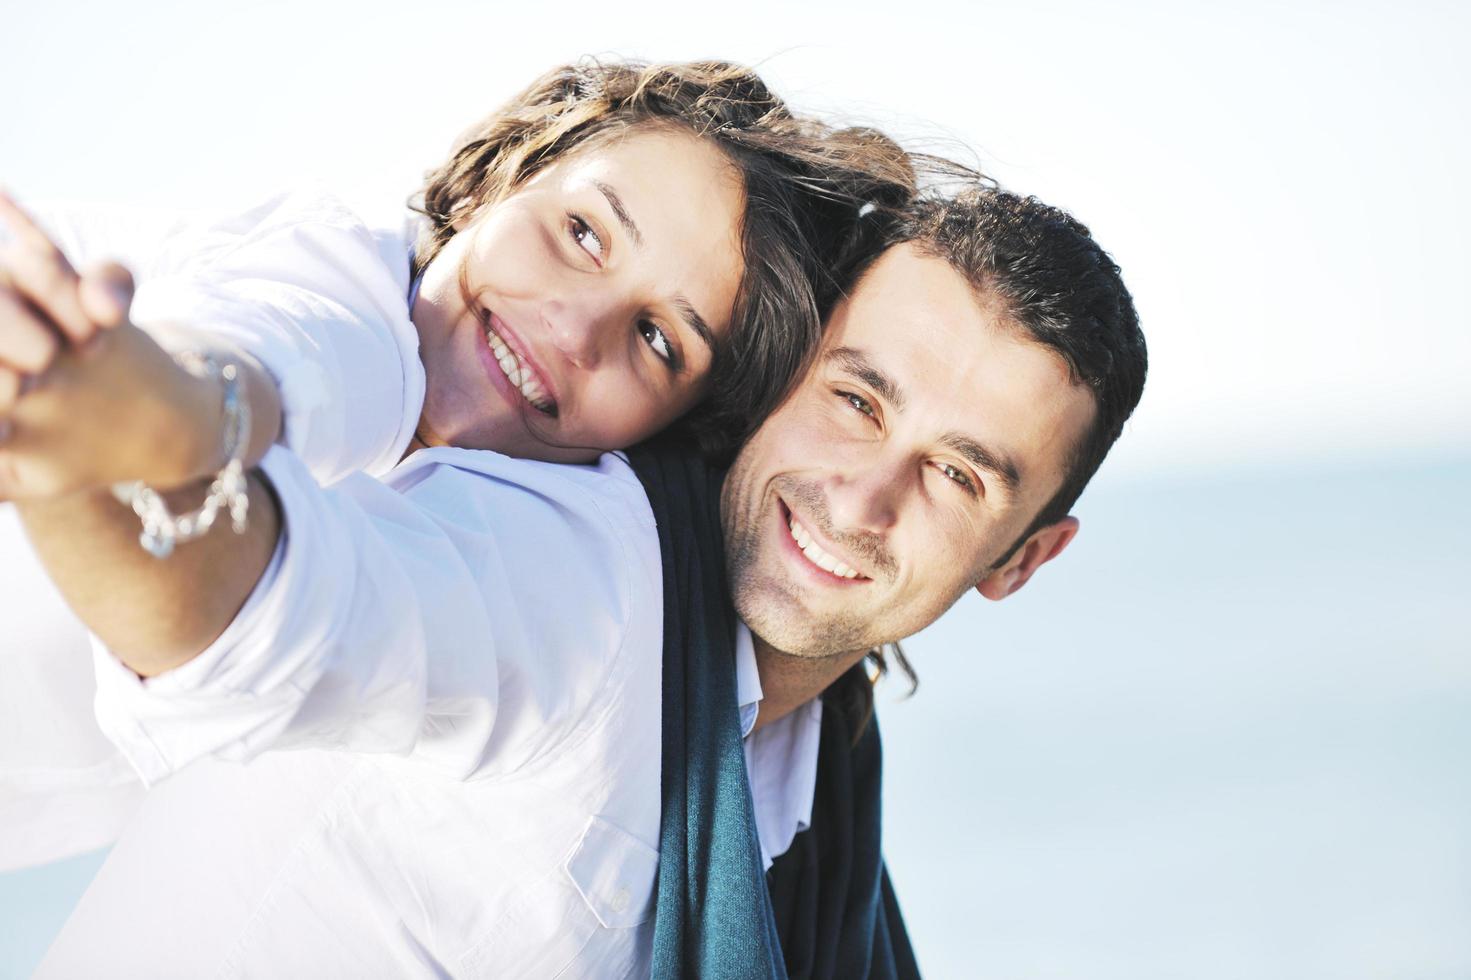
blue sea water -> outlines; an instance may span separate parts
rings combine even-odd
[[[912,700],[881,705],[886,738],[886,851],[924,968],[939,977],[1274,980],[1471,978],[1471,659],[1467,595],[1471,588],[1471,461],[1211,476],[1095,485],[1078,509],[1084,528],[1072,549],[1020,593],[998,605],[974,595],[907,646],[923,682]]]
[[[922,679],[916,695],[900,701],[898,682],[886,682],[879,701],[886,746],[886,851],[923,969],[934,977],[1205,980],[1446,980],[1471,977],[1471,648],[1467,630],[1471,535],[1463,516],[1471,496],[1471,457],[1463,460],[1143,478],[1101,478],[1078,508],[1084,530],[1070,550],[1018,594],[998,605],[974,595],[905,646]],[[0,878],[0,977],[27,976],[102,859],[98,854]]]

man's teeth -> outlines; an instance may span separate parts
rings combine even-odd
[[[850,579],[857,577],[858,572],[820,548],[803,526],[792,516],[789,527],[792,537],[807,558],[820,568],[839,577]]]
[[[549,409],[553,404],[552,400],[528,367],[488,326],[485,332],[491,349],[505,375],[533,406],[543,410]]]

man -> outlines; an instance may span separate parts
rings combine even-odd
[[[872,650],[926,626],[972,586],[994,600],[1006,597],[1067,546],[1078,528],[1067,512],[1139,400],[1145,347],[1116,268],[1074,221],[1033,201],[984,191],[922,203],[898,225],[830,321],[829,333],[805,380],[739,454],[720,501],[736,609],[750,630],[760,689],[753,739],[795,717],[831,716],[816,697],[846,675],[861,698],[849,671]],[[639,879],[640,845],[613,822],[593,820],[580,840],[595,835],[616,858],[581,867],[582,842],[564,870],[588,904],[570,929],[542,914],[538,899],[573,892],[561,878],[533,880],[530,891],[504,897],[507,916],[486,926],[485,941],[446,964],[433,932],[477,904],[474,891],[450,905],[424,873],[453,874],[452,856],[427,837],[462,800],[427,808],[398,792],[346,811],[309,806],[279,818],[286,804],[259,815],[285,824],[253,857],[286,868],[290,841],[349,833],[357,843],[281,880],[262,883],[246,930],[203,958],[244,973],[270,962],[274,934],[301,925],[303,909],[321,918],[305,924],[329,946],[309,951],[311,963],[364,962],[348,942],[392,945],[388,972],[451,970],[526,975],[572,964],[587,972],[622,970],[642,960],[628,949],[649,942],[639,896],[621,883]],[[659,915],[681,896],[671,868],[684,875],[684,896],[712,887],[698,864],[712,849],[697,833],[728,812],[701,813],[699,792],[671,806],[671,705],[686,706],[669,674],[669,645],[698,637],[699,630],[670,631],[670,617],[689,610],[669,604],[670,549],[665,545],[664,792]],[[358,790],[366,776],[335,767],[329,749],[280,776],[282,752],[260,757],[250,777],[278,770],[273,792],[287,787],[301,798]],[[469,734],[477,761],[530,723],[522,716],[488,719],[469,704],[458,733],[442,714],[426,744],[452,763],[457,736]],[[728,926],[698,903],[686,904],[703,949],[679,949],[655,961],[662,972],[690,957],[733,976],[751,972],[710,938]],[[337,907],[302,904],[302,894],[330,875],[421,901],[417,913],[339,890]],[[788,732],[789,759],[805,760],[787,800],[826,780],[812,768],[813,725]],[[302,515],[326,515],[292,499],[284,468],[271,471],[290,527],[313,534]],[[577,949],[600,929],[629,933],[598,965],[577,960]],[[555,963],[536,944],[517,946],[522,960],[497,960],[498,944],[530,931],[558,939]],[[134,833],[203,835],[200,854],[229,851],[207,820]],[[825,912],[776,896],[786,939]],[[172,815],[205,814],[198,801],[231,790],[216,772],[193,783],[194,797]],[[511,742],[526,757],[496,777],[512,777],[541,758],[535,733]],[[863,759],[853,765],[853,799],[875,800]],[[317,689],[314,707],[350,708],[350,692]],[[878,892],[859,882],[838,902],[872,908]],[[56,542],[80,530],[49,518],[31,527]],[[810,834],[823,834],[842,813],[821,806],[819,798]],[[698,771],[699,757],[684,759],[697,790],[703,778],[730,789],[730,778]],[[433,479],[400,489],[432,509]],[[726,738],[739,694],[709,722]],[[427,794],[433,780],[392,766],[396,775]],[[396,526],[432,545],[431,521]],[[403,732],[379,731],[381,746],[401,751]],[[832,740],[823,735],[823,770],[833,770]],[[242,704],[238,696],[211,703],[223,715]],[[364,490],[380,513],[399,504]],[[172,964],[177,950],[161,942],[158,963]],[[854,856],[873,863],[877,846],[854,847]],[[748,831],[743,842],[747,853],[768,836]],[[252,869],[235,862],[224,873],[248,879]],[[671,830],[684,832],[685,851],[671,849]],[[698,710],[691,710],[693,743],[702,739]],[[186,869],[181,881],[220,877]],[[217,658],[181,686],[220,668]],[[864,839],[876,846],[876,824],[868,821]],[[591,770],[583,783],[619,775]],[[847,962],[818,948],[812,959]],[[196,692],[179,687],[182,709]],[[690,819],[670,827],[681,806]],[[690,673],[719,673],[706,663]],[[173,943],[194,941],[186,929]]]
[[[877,738],[857,739],[871,712],[870,685],[856,665],[883,647],[925,628],[971,588],[996,601],[1021,589],[1041,566],[1063,552],[1080,527],[1069,511],[1139,402],[1146,370],[1146,349],[1134,309],[1117,267],[1072,217],[1031,199],[981,190],[919,202],[887,232],[885,244],[831,316],[817,357],[804,381],[743,448],[724,482],[720,511],[735,609],[752,634],[763,696],[756,726],[771,725],[828,690],[830,708],[846,709],[836,737],[825,731],[813,827],[777,863],[771,883],[786,964],[794,975],[829,976],[904,974],[907,946],[878,853]],[[665,723],[670,727],[670,680],[665,676]],[[666,808],[664,861],[671,851]]]

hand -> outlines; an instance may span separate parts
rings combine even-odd
[[[141,480],[160,490],[183,487],[220,466],[223,392],[219,384],[186,372],[156,341],[128,321],[132,290],[131,278],[117,266],[105,267],[92,278],[78,278],[58,252],[43,261],[34,257],[10,268],[12,302],[0,320],[0,499],[34,499],[105,487],[117,482]],[[79,313],[94,319],[92,335],[81,345],[64,343],[56,317]],[[23,248],[40,248],[44,235]]]
[[[0,193],[0,220],[13,232],[13,241],[0,251],[0,500],[44,498],[135,479],[164,492],[212,475],[223,465],[223,389],[220,382],[197,378],[179,366],[157,342],[129,321],[134,280],[122,266],[107,263],[79,276],[41,229],[9,199]],[[243,456],[247,466],[255,465],[281,433],[281,404],[273,378],[244,352],[214,348],[211,353],[238,364],[241,390],[250,407],[252,439]]]
[[[41,498],[106,487],[118,482],[140,480],[161,491],[184,487],[213,473],[222,464],[223,390],[218,381],[196,377],[185,370],[150,335],[126,322],[98,334],[86,348],[67,347],[9,413],[9,435],[0,445],[0,499]]]
[[[75,344],[86,344],[97,331],[121,322],[132,290],[131,278],[123,269],[127,298],[114,290],[118,275],[78,277],[65,256],[28,214],[7,195],[0,191],[0,222],[10,231],[10,240],[0,247],[0,287],[6,287],[7,308],[13,310],[19,299],[28,300],[51,320],[65,339]],[[119,266],[109,265],[108,270],[121,270]]]
[[[47,369],[66,342],[85,346],[102,330],[125,322],[133,290],[131,274],[116,264],[103,265],[85,277],[79,277],[60,250],[16,203],[0,192],[0,222],[10,231],[10,240],[0,245],[0,441],[7,427],[3,420],[19,397]]]
[[[6,196],[0,193],[0,216],[13,238],[0,252],[0,500],[49,497],[128,480],[143,480],[160,489],[181,486],[208,472],[217,454],[222,396],[218,386],[188,374],[151,338],[128,321],[134,282],[125,268],[109,263],[82,277],[31,218]]]

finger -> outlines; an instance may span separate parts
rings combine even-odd
[[[5,190],[0,190],[0,223],[6,225],[13,239],[24,246],[51,245],[50,239],[31,216]]]
[[[9,423],[3,423],[5,429],[0,438],[0,503],[20,499],[22,485],[17,458],[14,453],[6,450],[4,442],[10,435]]]
[[[2,260],[7,272],[11,287],[28,299],[57,325],[69,339],[75,342],[86,341],[95,331],[95,326],[84,314],[78,295],[78,278],[69,261],[26,212],[0,191],[0,218],[12,232],[12,241],[4,247]]]
[[[81,276],[80,299],[84,312],[91,321],[100,327],[109,328],[117,326],[127,321],[135,288],[132,274],[124,267],[116,263],[103,263],[86,270]]]
[[[56,334],[23,299],[7,289],[0,288],[0,366],[27,373],[38,373],[49,367],[59,348],[59,341]]]
[[[7,367],[0,366],[0,426],[8,425],[3,418],[11,411],[21,394],[24,375],[19,372]]]

